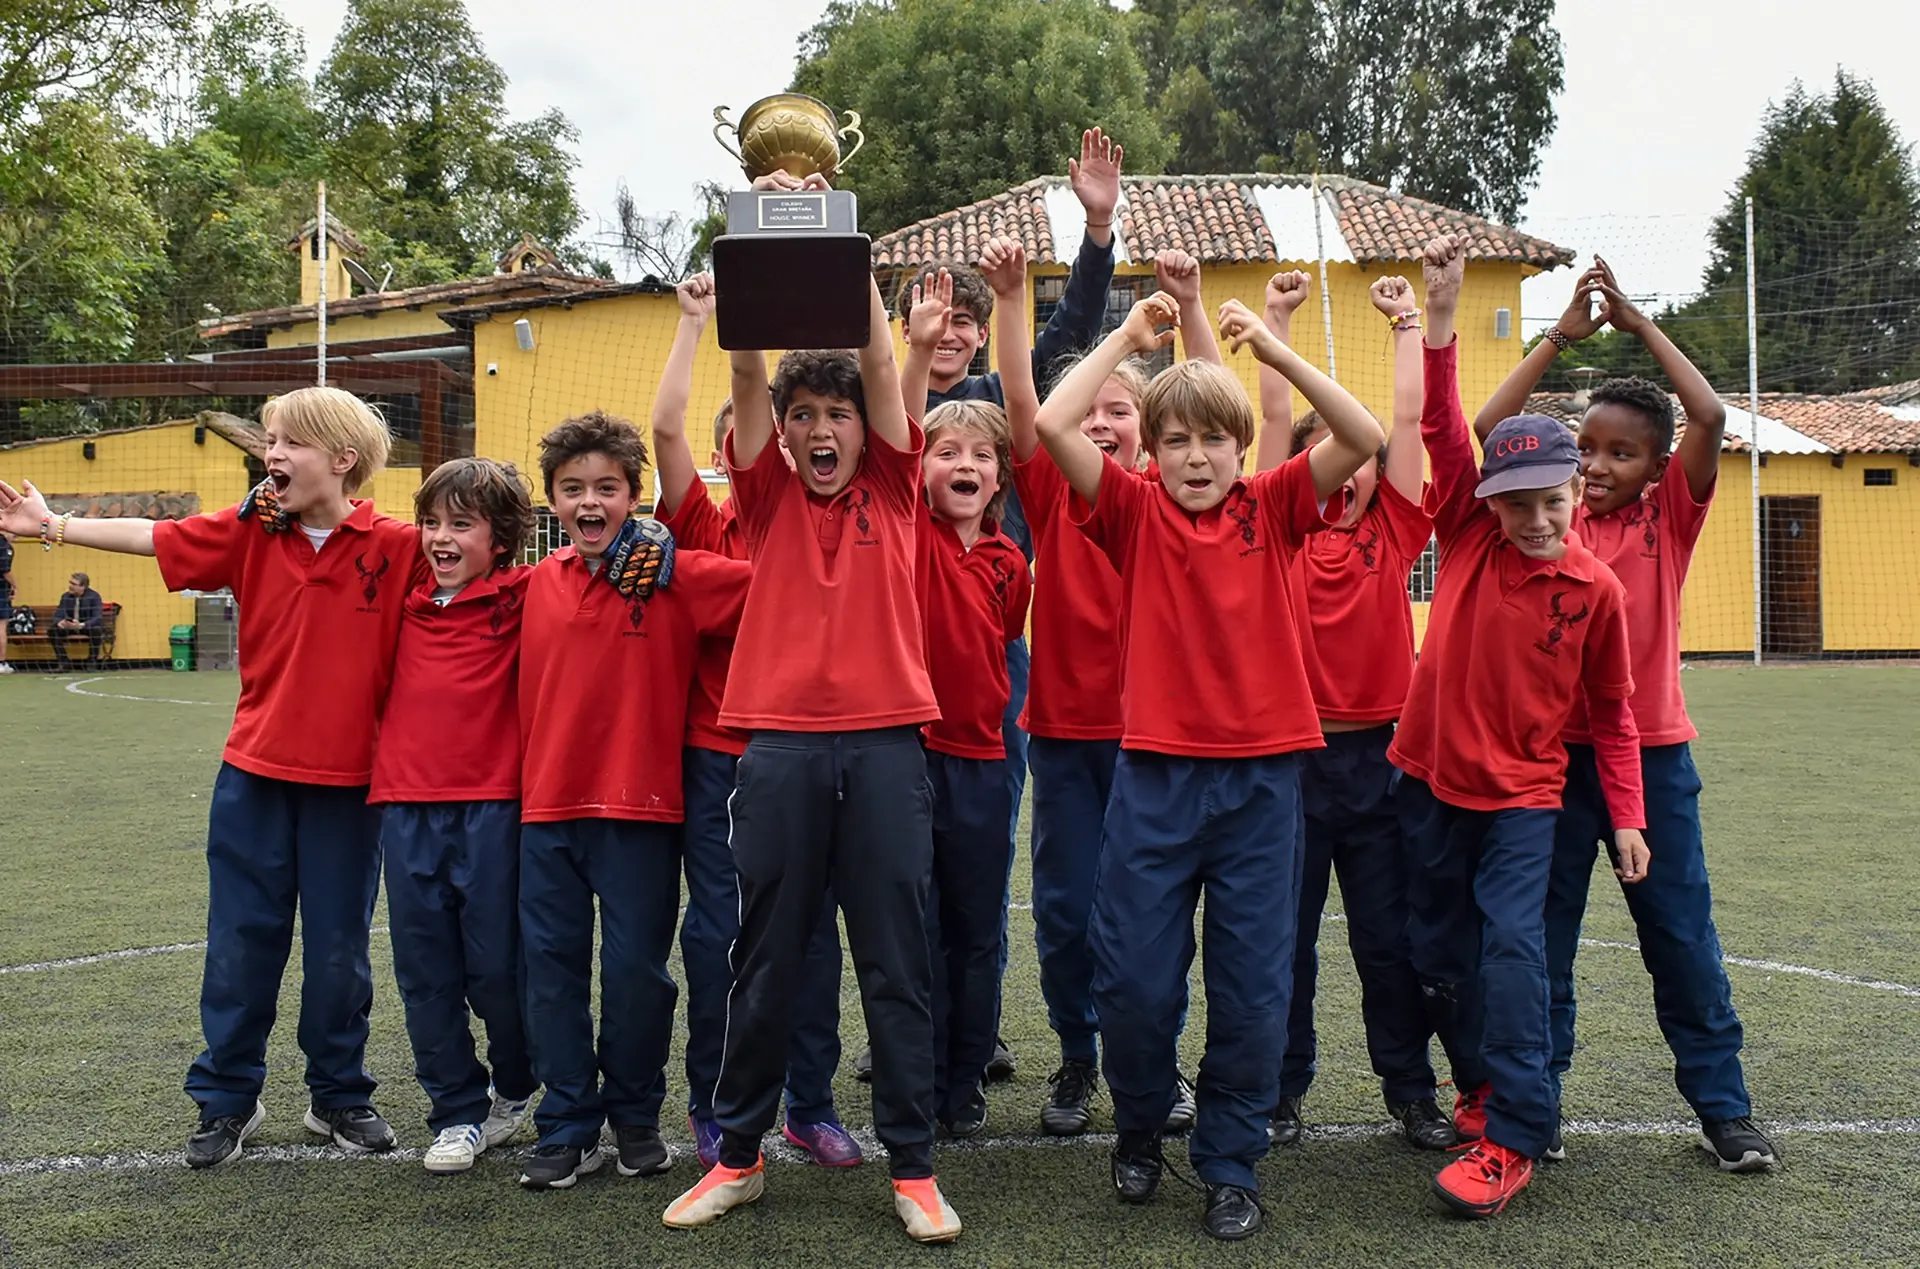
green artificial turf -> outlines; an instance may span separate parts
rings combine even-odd
[[[431,1178],[413,1161],[353,1161],[303,1150],[295,1162],[255,1158],[206,1176],[172,1162],[195,1118],[180,1081],[199,1044],[196,949],[0,974],[0,1265],[492,1265],[859,1266],[921,1262],[1003,1266],[1246,1264],[1614,1266],[1920,1264],[1920,1124],[1912,1119],[1920,1062],[1920,750],[1910,740],[1920,709],[1920,669],[1842,666],[1801,669],[1695,668],[1683,680],[1704,738],[1695,745],[1721,938],[1729,955],[1906,986],[1909,994],[1740,964],[1728,970],[1747,1031],[1747,1072],[1761,1122],[1783,1123],[1784,1166],[1772,1177],[1723,1177],[1677,1127],[1688,1117],[1652,1017],[1649,982],[1633,950],[1589,945],[1579,958],[1581,1047],[1566,1089],[1566,1115],[1600,1131],[1569,1134],[1570,1162],[1549,1167],[1498,1221],[1469,1226],[1439,1214],[1424,1190],[1437,1161],[1358,1129],[1382,1118],[1359,1027],[1357,986],[1337,921],[1324,928],[1320,1002],[1321,1067],[1306,1118],[1333,1130],[1262,1165],[1273,1228],[1240,1248],[1210,1244],[1197,1233],[1198,1197],[1170,1180],[1153,1207],[1123,1210],[1107,1194],[1102,1146],[1031,1142],[1055,1051],[1037,989],[1029,913],[1015,909],[1003,1032],[1023,1063],[1014,1083],[994,1088],[985,1146],[941,1149],[937,1167],[968,1231],[951,1249],[913,1249],[890,1214],[882,1166],[839,1174],[778,1160],[764,1202],[693,1235],[662,1230],[658,1211],[695,1174],[688,1158],[660,1179],[589,1178],[574,1193],[526,1194],[513,1184],[512,1159],[489,1159],[467,1177]],[[82,682],[90,697],[42,675],[0,679],[0,803],[7,841],[0,899],[0,967],[192,942],[204,937],[203,817],[237,684],[230,675],[127,673]],[[377,935],[370,1067],[405,1147],[426,1144],[425,1101],[413,1082],[386,939]],[[289,973],[271,1048],[262,1146],[308,1146],[295,1030],[298,972]],[[1597,873],[1585,935],[1607,944],[1635,938],[1611,875]],[[849,1125],[870,1124],[866,1094],[843,1066],[837,1094]],[[685,1143],[678,1048],[668,1075],[669,1140]],[[849,1059],[864,1034],[849,974],[842,1017]],[[1206,1030],[1198,993],[1182,1053],[1191,1071]],[[1016,904],[1027,898],[1024,858],[1015,875]],[[1111,1128],[1101,1099],[1095,1130]]]

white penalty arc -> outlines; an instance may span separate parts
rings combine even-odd
[[[88,690],[87,685],[104,682],[104,675],[67,682],[64,689],[70,693],[90,697],[179,705],[200,706],[217,705],[221,702],[202,701],[144,696],[122,693],[103,692]]]

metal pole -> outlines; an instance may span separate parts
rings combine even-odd
[[[1317,172],[1313,179],[1313,199],[1321,304],[1328,377],[1337,380],[1334,334],[1331,327],[1331,305],[1322,222],[1323,201]]]
[[[1763,604],[1761,487],[1760,472],[1762,450],[1761,445],[1757,361],[1757,299],[1754,242],[1754,200],[1749,196],[1744,201],[1745,213],[1748,371],[1750,430],[1750,449],[1752,580],[1754,613],[1754,664],[1759,667],[1763,660],[1762,642],[1764,618]]]
[[[318,254],[317,327],[317,384],[325,387],[327,380],[327,270],[329,254],[329,238],[327,220],[326,186],[323,180],[318,185],[318,203],[316,223]]]

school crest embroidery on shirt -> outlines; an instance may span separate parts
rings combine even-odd
[[[1368,528],[1364,539],[1357,531],[1353,537],[1352,551],[1360,556],[1363,566],[1369,571],[1375,571],[1377,567],[1377,553],[1379,541],[1379,534],[1377,528]]]
[[[993,592],[997,600],[1005,601],[1012,574],[1005,562],[999,559],[994,559],[989,562]]]
[[[521,607],[522,598],[518,590],[501,590],[488,597],[489,609],[488,622],[491,633],[496,636],[501,634],[507,619]]]
[[[1261,549],[1258,542],[1256,522],[1258,509],[1258,499],[1246,496],[1238,505],[1228,505],[1225,509],[1226,515],[1233,521],[1246,548],[1242,553],[1242,557],[1256,553]]]
[[[355,556],[355,566],[360,578],[362,593],[367,604],[371,605],[377,600],[380,583],[390,569],[390,561],[386,555],[382,554],[377,557],[377,563],[369,567],[365,552]]]
[[[848,490],[847,507],[854,520],[860,541],[864,543],[873,543],[871,521],[868,511],[871,501],[871,492],[862,486],[856,486]]]
[[[1558,658],[1558,647],[1570,630],[1588,617],[1590,612],[1590,605],[1584,601],[1577,612],[1567,612],[1563,605],[1568,592],[1556,591],[1550,598],[1547,632],[1542,640],[1536,641],[1535,647],[1549,656]]]
[[[1659,506],[1642,499],[1622,516],[1623,526],[1630,532],[1638,532],[1642,542],[1641,555],[1645,558],[1655,560],[1660,559],[1659,540],[1659,525],[1661,512]]]

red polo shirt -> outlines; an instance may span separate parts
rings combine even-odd
[[[1588,516],[1583,502],[1573,522],[1584,543],[1617,575],[1626,592],[1634,690],[1630,704],[1643,746],[1660,746],[1688,742],[1698,735],[1688,716],[1680,682],[1680,628],[1683,585],[1714,493],[1695,501],[1684,473],[1673,463],[1661,482],[1644,490],[1641,499],[1606,516]],[[1590,743],[1591,737],[1583,701],[1569,720],[1565,738],[1576,743]]]
[[[1340,516],[1345,495],[1336,495],[1322,513],[1304,452],[1277,468],[1236,482],[1221,503],[1196,516],[1182,509],[1159,481],[1139,481],[1107,457],[1095,507],[1075,504],[1069,515],[1111,559],[1121,579],[1122,747],[1191,757],[1230,758],[1263,756],[1320,747],[1324,744],[1301,653],[1287,558],[1310,534]]]
[[[1294,576],[1299,610],[1307,616],[1310,636],[1303,641],[1303,654],[1319,717],[1324,721],[1367,724],[1389,722],[1399,717],[1414,669],[1413,625],[1408,589],[1409,572],[1432,536],[1432,520],[1383,478],[1370,506],[1353,528],[1334,527],[1310,536],[1298,554]]]
[[[1065,740],[1113,740],[1122,736],[1119,622],[1122,583],[1107,555],[1071,523],[1068,509],[1072,491],[1047,452],[1043,448],[1014,469],[1015,487],[1032,533],[1036,551],[1029,686],[1020,726],[1032,735]]]
[[[929,671],[941,717],[926,729],[927,749],[972,760],[1005,758],[1002,724],[1010,693],[1005,646],[1024,632],[1031,585],[1026,560],[1019,548],[996,529],[987,528],[969,549],[950,526],[923,510],[920,521]]]
[[[414,588],[406,600],[391,689],[381,721],[368,802],[455,802],[517,799],[520,794],[520,732],[518,716],[518,675],[523,607],[531,569],[517,565],[474,580],[443,606],[432,599],[436,584],[430,578]]]
[[[154,549],[163,580],[170,590],[230,588],[240,608],[238,642],[241,690],[223,760],[254,775],[302,783],[343,787],[366,785],[371,779],[376,721],[389,686],[406,593],[425,573],[415,527],[376,513],[372,501],[354,500],[352,513],[335,530],[318,553],[297,526],[278,534],[267,533],[257,520],[240,521],[236,509],[154,524]]]
[[[684,819],[681,766],[689,693],[700,641],[710,635],[727,635],[738,627],[750,566],[705,552],[679,551],[670,584],[644,600],[629,600],[590,571],[571,546],[551,554],[535,568],[527,589],[519,696],[523,743],[522,818],[529,823],[587,818],[671,822]]]
[[[734,638],[715,636],[701,640],[688,707],[686,746],[739,756],[745,751],[746,733],[720,726],[719,717],[734,649]],[[704,481],[695,479],[672,514],[660,518],[673,532],[679,548],[714,552],[736,560],[747,560],[746,548],[731,503],[716,504]]]
[[[829,501],[810,494],[770,439],[751,468],[733,462],[735,432],[729,432],[724,450],[733,487],[732,503],[754,567],[719,721],[737,729],[831,732],[926,724],[939,716],[927,668],[916,578],[918,559],[916,524],[922,502],[920,456],[925,437],[917,423],[909,423],[909,447],[897,450],[869,428],[861,466],[849,486]]]
[[[1432,472],[1427,498],[1440,549],[1435,594],[1422,651],[1389,756],[1404,772],[1428,783],[1439,800],[1471,811],[1560,807],[1566,761],[1561,735],[1580,692],[1622,700],[1633,692],[1623,589],[1616,576],[1572,535],[1559,561],[1533,561],[1509,544],[1491,507],[1472,495],[1479,477],[1457,388],[1455,346],[1427,350],[1422,430]],[[1608,798],[1617,825],[1641,827],[1639,770],[1634,763],[1631,804]],[[1609,781],[1625,773],[1602,772]]]

